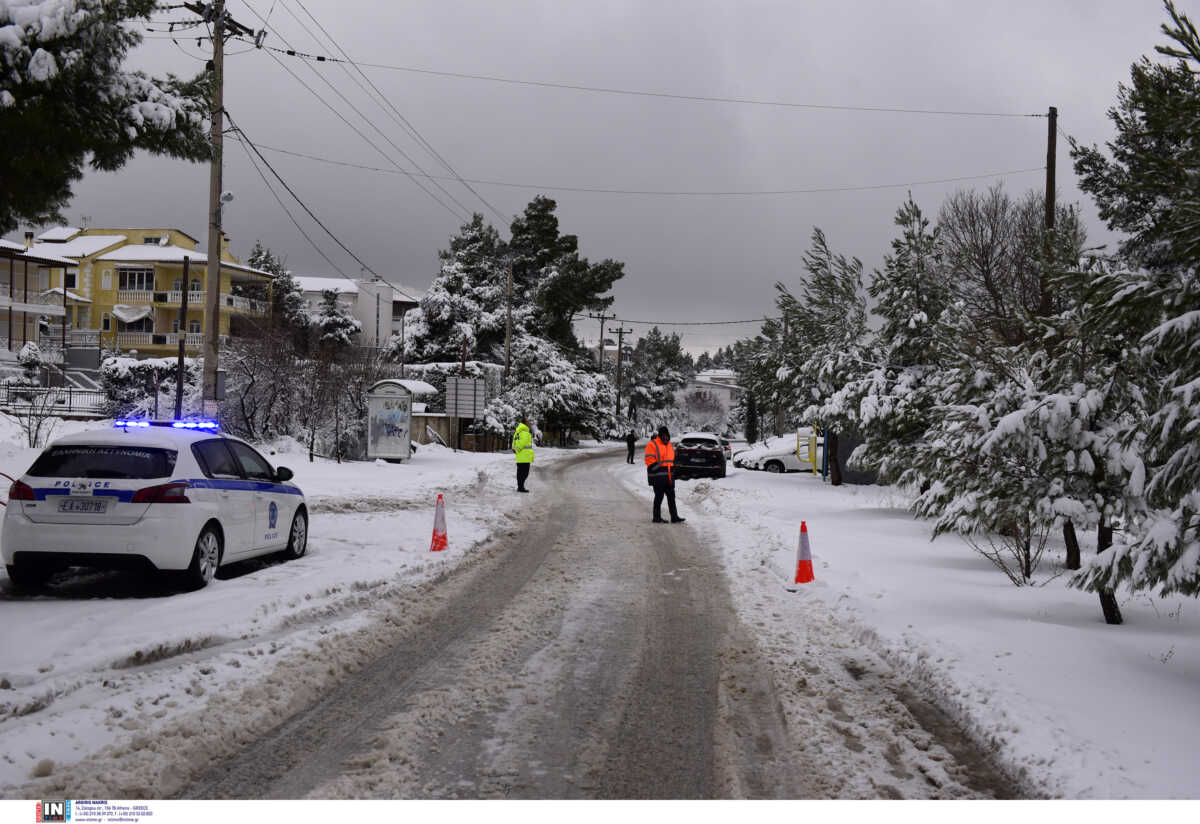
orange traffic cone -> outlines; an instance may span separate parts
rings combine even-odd
[[[802,521],[800,530],[797,554],[797,562],[794,584],[810,583],[814,581],[814,577],[811,552],[806,522]]]
[[[443,495],[439,493],[437,500],[431,547],[430,551],[434,552],[445,550],[448,544]]]

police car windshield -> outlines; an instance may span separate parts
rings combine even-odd
[[[52,447],[43,452],[28,471],[27,475],[39,477],[111,479],[147,479],[168,477],[173,472],[177,456],[176,450],[149,447],[117,446],[64,445]]]

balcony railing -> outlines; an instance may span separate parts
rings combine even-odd
[[[150,332],[117,332],[117,345],[120,347],[130,347],[142,345],[152,345],[155,334]]]
[[[205,291],[188,290],[188,297],[189,306],[193,307],[202,308],[206,295]],[[173,305],[180,305],[182,301],[183,290],[174,290],[165,294],[165,303],[166,302]],[[163,293],[156,293],[156,301],[163,302],[159,300],[159,296]]]
[[[118,290],[117,297],[119,303],[134,304],[146,304],[151,303],[154,299],[155,293],[150,290]]]

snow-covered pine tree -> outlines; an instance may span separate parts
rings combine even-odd
[[[837,459],[838,433],[857,429],[857,408],[838,392],[847,384],[863,376],[867,341],[866,307],[862,287],[862,264],[860,260],[833,253],[822,230],[814,227],[810,248],[802,258],[806,275],[800,297],[796,298],[782,283],[777,284],[776,304],[787,324],[781,343],[785,359],[776,374],[792,409],[803,409],[803,417],[825,428],[832,484],[841,484],[841,468]]]
[[[1117,105],[1108,113],[1118,133],[1109,146],[1111,161],[1095,148],[1085,149],[1073,143],[1072,152],[1083,189],[1093,196],[1110,227],[1131,234],[1121,248],[1132,270],[1116,273],[1111,308],[1134,335],[1140,333],[1141,357],[1160,377],[1147,396],[1146,454],[1150,476],[1145,488],[1149,513],[1092,561],[1074,582],[1090,589],[1111,588],[1124,581],[1136,589],[1156,589],[1161,593],[1200,594],[1200,270],[1200,147],[1195,139],[1195,126],[1200,117],[1200,38],[1193,23],[1168,0],[1165,4],[1170,20],[1162,29],[1171,42],[1157,51],[1178,61],[1165,67],[1144,59],[1131,67],[1131,86],[1119,88]]]
[[[485,416],[488,428],[502,436],[511,434],[521,413],[529,415],[541,431],[553,431],[564,439],[573,431],[581,431],[599,439],[614,430],[613,406],[615,401],[613,388],[605,376],[580,367],[556,344],[523,331],[515,337],[512,347],[512,374],[517,377],[504,392],[489,403]]]
[[[158,6],[155,0],[0,0],[0,133],[5,137],[0,157],[0,234],[13,230],[21,221],[36,224],[62,220],[61,209],[70,201],[72,184],[82,177],[84,163],[104,172],[119,169],[138,149],[194,161],[207,159],[210,151],[207,133],[209,84],[203,74],[187,82],[170,75],[163,79],[120,69],[129,50],[142,41],[140,32],[124,23],[148,19]]]
[[[693,374],[687,353],[683,350],[681,339],[677,333],[663,334],[656,325],[636,342],[632,352],[630,383],[628,387],[628,415],[631,420],[637,420],[639,412],[661,410],[674,405],[676,391],[685,387]]]
[[[334,290],[323,290],[322,301],[317,315],[313,320],[313,326],[317,335],[318,342],[322,349],[335,354],[354,343],[354,337],[361,331],[362,325],[360,321],[350,316],[338,301],[338,293]]]
[[[868,291],[877,302],[872,312],[883,321],[866,359],[875,362],[860,379],[847,382],[835,395],[835,403],[857,409],[858,432],[864,442],[850,459],[856,466],[876,471],[881,479],[894,480],[911,464],[910,447],[925,435],[933,416],[934,395],[929,379],[937,374],[942,357],[930,328],[952,300],[952,289],[943,266],[938,235],[910,195],[896,212],[894,222],[902,234],[892,241],[892,253],[885,257],[883,270],[876,270]]]
[[[458,361],[465,345],[467,358],[501,362],[506,320],[505,307],[506,265],[504,261],[505,247],[495,229],[483,221],[482,215],[476,214],[450,240],[449,248],[440,252],[440,270],[423,297],[418,308],[410,311],[406,318],[406,361],[411,363]],[[531,311],[525,303],[514,299],[513,323],[515,329],[524,328]],[[396,351],[400,342],[396,339],[390,348]]]

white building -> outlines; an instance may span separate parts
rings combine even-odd
[[[736,384],[736,376],[733,370],[723,369],[711,369],[699,373],[690,381],[688,385],[676,393],[677,402],[681,402],[683,398],[694,393],[701,393],[719,403],[727,414],[736,403],[744,390]]]
[[[393,334],[403,334],[404,312],[417,307],[422,292],[408,287],[399,288],[381,279],[357,280],[337,277],[293,276],[302,292],[310,312],[315,315],[320,311],[324,291],[331,290],[338,294],[338,303],[363,325],[359,340],[360,346],[382,347]]]

